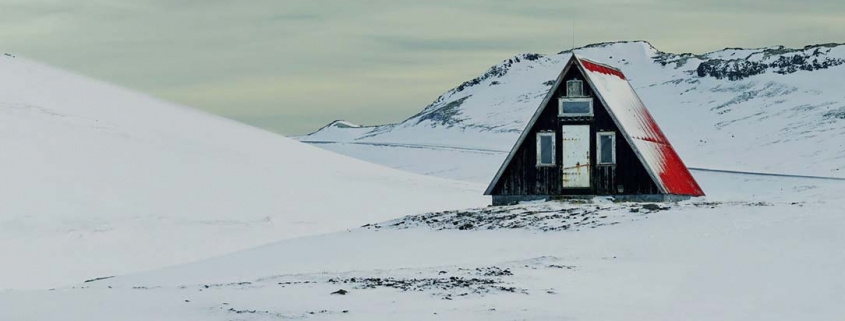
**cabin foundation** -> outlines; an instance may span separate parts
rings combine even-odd
[[[630,202],[653,203],[670,203],[683,201],[691,199],[691,196],[685,195],[657,194],[641,194],[637,195],[574,195],[570,196],[558,195],[492,195],[492,206],[499,206],[516,205],[523,202],[542,201],[556,201],[579,200],[589,200],[598,197],[609,198],[615,202]]]

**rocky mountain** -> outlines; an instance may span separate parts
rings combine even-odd
[[[845,76],[845,44],[824,44],[795,48],[779,46],[753,49],[731,48],[703,54],[679,54],[663,52],[644,41],[593,44],[573,50],[580,56],[616,66],[624,72],[688,166],[827,176],[845,176]],[[548,55],[529,53],[509,57],[475,78],[464,82],[441,95],[419,113],[399,123],[368,127],[327,126],[313,133],[297,138],[306,142],[319,142],[321,147],[379,163],[434,175],[457,178],[454,173],[477,171],[472,178],[482,182],[491,176],[552,84],[572,52],[568,50]],[[467,151],[479,151],[496,154],[480,164],[458,165],[454,162],[433,162],[428,158],[401,152],[395,157],[397,146],[452,148]],[[444,168],[433,163],[447,163]],[[371,146],[383,146],[378,151]]]

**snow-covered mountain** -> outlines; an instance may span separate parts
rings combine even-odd
[[[0,56],[0,254],[0,288],[49,287],[80,282],[86,279],[143,270],[187,262],[292,237],[341,230],[375,220],[388,219],[398,215],[483,205],[490,201],[480,195],[483,186],[416,175],[346,157],[226,119],[162,101],[11,56]]]
[[[595,44],[575,49],[577,55],[619,67],[626,74],[657,121],[686,163],[691,167],[714,168],[841,177],[845,175],[845,128],[845,44],[825,44],[792,49],[781,46],[755,49],[727,49],[699,55],[665,53],[642,41]],[[521,54],[504,60],[476,78],[465,82],[443,94],[419,113],[400,123],[369,127],[347,128],[328,126],[298,139],[351,156],[427,174],[485,182],[492,176],[571,54],[565,51],[553,55]],[[425,156],[444,157],[442,148],[460,149],[461,153],[454,161],[431,164]],[[477,153],[471,161],[460,160],[469,153]],[[422,150],[428,146],[436,146],[441,152]],[[479,155],[494,153],[498,156]]]

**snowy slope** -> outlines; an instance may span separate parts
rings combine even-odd
[[[486,205],[488,200],[480,195],[482,186],[415,175],[345,157],[193,109],[171,104],[21,59],[0,56],[0,236],[0,288],[50,287],[102,276],[127,273],[196,260],[283,239],[340,230],[367,222],[427,211]]]
[[[51,291],[0,291],[1,319],[124,320],[264,320],[295,319],[322,320],[571,320],[838,320],[845,311],[840,303],[845,299],[845,256],[840,248],[845,239],[840,231],[845,225],[840,195],[845,191],[845,181],[697,172],[695,177],[709,193],[706,199],[654,206],[597,200],[588,204],[548,203],[442,212],[411,216],[344,232],[293,239],[190,264],[76,285]],[[349,292],[344,295],[330,294],[341,289]]]
[[[721,168],[751,171],[845,177],[845,141],[839,138],[845,131],[845,56],[845,45],[818,45],[797,49],[778,47],[754,49],[728,49],[700,55],[662,53],[645,41],[598,44],[576,49],[577,55],[620,68],[625,74],[685,163],[690,167]],[[478,182],[488,182],[569,57],[569,51],[553,55],[523,54],[506,59],[480,76],[446,92],[418,114],[400,123],[374,127],[345,135],[343,129],[332,129],[330,135],[319,132],[297,138],[303,141],[320,141],[320,147],[368,160],[391,159],[421,173],[451,178],[454,172]],[[388,146],[429,145],[500,151],[499,155],[484,161],[462,161],[459,155],[444,163],[445,169],[429,163],[427,150],[409,156],[409,152]],[[378,151],[358,152],[350,143],[385,146]],[[414,158],[420,164],[409,166]],[[378,162],[390,166],[397,166],[390,162]]]

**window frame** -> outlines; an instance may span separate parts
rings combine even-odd
[[[541,131],[536,134],[536,167],[552,167],[556,166],[556,160],[557,162],[556,153],[556,131]],[[551,137],[551,163],[542,163],[542,137]]]
[[[558,100],[559,104],[558,109],[558,117],[594,117],[594,112],[593,99],[589,97],[579,97],[575,98],[571,97],[560,97]],[[564,113],[564,107],[563,109],[564,102],[589,102],[589,113]]]
[[[582,80],[576,79],[571,79],[567,81],[566,82],[566,97],[570,97],[574,98],[581,97],[586,97],[586,95],[584,95],[584,83]],[[576,83],[580,84],[580,94],[578,95],[573,95],[570,91],[570,84],[572,83]]]
[[[616,132],[612,131],[601,131],[596,133],[596,164],[600,166],[614,166],[617,164],[616,151]],[[602,147],[602,142],[601,138],[604,136],[611,136],[611,163],[602,162],[602,153],[601,155]]]

